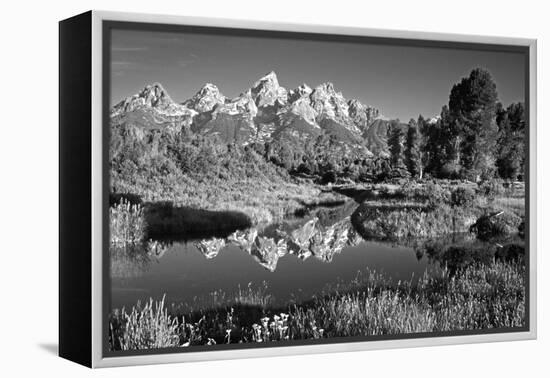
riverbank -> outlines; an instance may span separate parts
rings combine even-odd
[[[351,217],[352,223],[361,236],[366,240],[399,241],[405,242],[413,240],[434,238],[456,233],[473,232],[479,236],[493,237],[518,233],[524,217],[525,200],[523,191],[507,190],[503,187],[489,190],[481,184],[440,181],[421,184],[410,184],[402,186],[380,186],[360,191],[352,191],[354,197],[360,204]]]
[[[191,313],[178,313],[176,305],[166,305],[163,300],[134,306],[130,311],[116,309],[110,315],[110,337],[109,344],[111,350],[129,350],[229,343],[264,342],[305,339],[401,334],[424,332],[441,332],[495,328],[511,328],[525,326],[525,295],[524,278],[525,270],[522,260],[507,261],[494,261],[489,264],[474,264],[455,272],[445,269],[425,274],[416,286],[406,282],[392,286],[386,277],[372,270],[365,272],[354,281],[338,285],[332,292],[321,294],[309,301],[276,308],[270,307],[270,297],[265,286],[255,289],[251,286],[232,295],[218,293],[216,298],[224,298]]]

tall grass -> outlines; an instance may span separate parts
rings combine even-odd
[[[426,273],[416,285],[407,282],[391,285],[386,277],[373,271],[368,271],[361,278],[344,285],[339,285],[337,290],[305,302],[284,307],[265,307],[243,303],[209,308],[184,314],[169,314],[164,306],[164,299],[153,306],[152,299],[144,308],[136,307],[128,314],[124,309],[111,313],[111,349],[138,349],[223,343],[262,342],[303,339],[416,333],[427,332],[519,327],[525,325],[525,304],[524,267],[521,263],[496,261],[488,265],[475,264],[453,273],[444,268],[436,272]]]
[[[523,270],[519,265],[507,264],[498,262],[488,266],[470,266],[455,276],[450,276],[449,271],[444,270],[432,277],[425,275],[416,288],[407,283],[401,284],[394,288],[382,288],[372,281],[362,290],[316,300],[312,306],[296,307],[291,313],[292,323],[296,323],[299,327],[290,326],[299,332],[292,338],[310,338],[316,336],[302,325],[313,324],[324,330],[326,337],[393,334],[517,327],[524,325],[525,307],[524,279]]]
[[[138,204],[132,204],[122,198],[119,203],[109,208],[110,232],[110,240],[112,245],[136,244],[142,242],[146,232],[147,227],[144,214],[144,210],[142,206]]]
[[[180,345],[180,327],[177,318],[170,316],[164,306],[164,296],[161,301],[154,304],[152,298],[143,307],[138,303],[128,314],[123,307],[121,312],[116,311],[111,317],[110,328],[110,341],[112,349],[125,350],[148,349],[152,348],[173,347]]]

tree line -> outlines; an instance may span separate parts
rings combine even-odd
[[[487,70],[477,68],[472,71],[469,76],[454,85],[450,93],[448,105],[443,106],[440,116],[437,120],[425,120],[421,114],[417,120],[411,119],[405,131],[400,127],[390,127],[388,141],[392,167],[404,167],[412,177],[422,178],[427,173],[433,177],[442,178],[460,178],[475,181],[490,179],[496,177],[514,180],[523,180],[525,163],[525,109],[523,103],[513,103],[506,108],[499,102],[495,82]]]
[[[387,154],[371,155],[365,146],[351,146],[330,135],[324,134],[304,140],[290,137],[250,145],[226,144],[213,137],[183,131],[174,133],[155,130],[145,133],[123,124],[111,130],[111,172],[117,176],[123,176],[134,181],[143,176],[179,177],[183,175],[202,175],[206,172],[216,177],[237,177],[266,174],[272,177],[291,174],[312,176],[324,183],[333,182],[340,178],[366,182],[387,180],[394,178],[412,178],[421,179],[425,177],[467,179],[475,181],[497,177],[514,180],[523,179],[525,160],[525,111],[523,103],[514,103],[505,108],[498,100],[495,82],[488,71],[475,68],[469,76],[454,85],[450,93],[448,105],[444,105],[437,120],[428,120],[421,116],[405,125],[398,120],[390,121],[387,130]]]

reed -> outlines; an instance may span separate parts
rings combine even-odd
[[[121,199],[119,203],[109,208],[110,232],[110,241],[112,245],[136,244],[141,242],[145,239],[147,225],[145,219],[143,207],[139,204],[132,204],[124,199]]]

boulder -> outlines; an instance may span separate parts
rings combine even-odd
[[[500,211],[485,215],[484,215],[477,219],[476,223],[470,227],[470,232],[474,232],[479,239],[486,239],[497,236],[514,234],[519,232],[519,227],[522,222],[522,218],[511,212]]]

